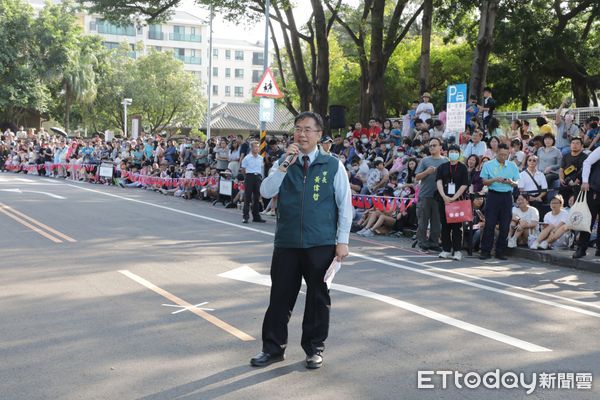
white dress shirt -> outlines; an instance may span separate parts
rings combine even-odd
[[[260,155],[254,156],[251,154],[245,156],[240,167],[244,168],[247,174],[258,174],[263,175],[263,157]]]

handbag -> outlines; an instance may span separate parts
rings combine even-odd
[[[453,223],[459,223],[473,221],[472,205],[470,200],[461,200],[450,203],[445,204],[445,210],[446,220],[448,224]]]
[[[587,201],[587,192],[581,190],[578,195],[577,199],[573,206],[569,211],[567,224],[569,228],[573,230],[586,232],[591,233],[591,213],[588,206]]]

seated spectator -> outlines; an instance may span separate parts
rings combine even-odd
[[[363,186],[363,181],[359,174],[359,158],[354,158],[351,165],[351,169],[348,171],[350,184],[351,189],[353,194],[360,194]]]
[[[545,175],[537,169],[538,157],[534,155],[527,156],[527,168],[520,173],[520,178],[518,184],[519,192],[525,194],[529,197],[529,202],[540,211],[542,208],[541,206],[546,203],[546,198],[548,190],[548,186]]]
[[[368,194],[381,194],[388,182],[389,178],[389,171],[384,168],[384,164],[382,159],[378,158],[374,162],[373,167],[369,172],[367,179],[367,186]]]
[[[476,192],[473,196],[472,201],[473,210],[472,233],[472,240],[473,250],[478,251],[480,250],[481,237],[485,226],[484,207],[485,207],[484,200],[485,200],[484,196]]]
[[[495,159],[498,151],[498,145],[500,144],[500,140],[497,136],[492,136],[489,140],[489,148],[485,151],[484,156],[488,157],[490,159]]]
[[[536,118],[536,123],[539,129],[539,133],[538,136],[543,136],[547,134],[553,134],[552,128],[549,124],[545,116],[541,116]]]
[[[552,188],[555,181],[559,178],[558,174],[561,164],[562,158],[562,154],[560,150],[554,146],[555,142],[554,134],[550,133],[546,133],[543,137],[543,141],[544,147],[537,150],[537,155],[539,159],[538,168],[546,177],[548,187]]]
[[[551,210],[544,215],[544,227],[537,238],[530,246],[531,249],[551,249],[555,246],[568,246],[570,231],[567,224],[568,220],[568,211],[563,208],[564,202],[562,196],[558,195],[550,201]]]
[[[510,151],[509,160],[514,162],[520,170],[522,170],[527,167],[524,162],[526,156],[523,150],[523,142],[519,139],[514,139],[511,143],[511,147]]]
[[[366,237],[371,237],[377,234],[387,234],[395,226],[397,213],[372,209],[370,209],[365,213],[366,217],[363,215],[363,221],[358,223],[364,227],[361,231],[357,232],[358,235]]]
[[[560,187],[559,192],[564,198],[568,198],[573,194],[578,192],[582,182],[582,175],[583,163],[588,156],[583,151],[583,140],[579,137],[571,138],[570,147],[570,152],[562,157],[559,173]]]
[[[537,232],[537,228],[539,223],[539,213],[537,209],[529,205],[529,197],[525,194],[519,194],[517,198],[517,207],[514,207],[512,211],[512,217],[508,239],[508,248],[514,248],[520,245],[527,245],[529,237]]]

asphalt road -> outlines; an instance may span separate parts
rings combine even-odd
[[[240,211],[213,207],[209,203],[176,199],[152,192],[12,174],[0,174],[0,400],[25,399],[425,399],[598,399],[600,394],[600,275],[519,260],[482,262],[472,257],[456,262],[413,251],[408,240],[387,238],[367,240],[351,235],[351,251],[332,287],[332,312],[330,333],[321,370],[306,370],[300,341],[304,296],[300,295],[290,326],[290,340],[285,361],[260,370],[249,366],[249,358],[260,350],[261,323],[268,301],[269,268],[275,223],[242,225]],[[534,383],[531,394],[510,373],[523,374],[524,384]],[[451,371],[444,390],[441,371]],[[487,373],[488,388],[477,381]],[[465,380],[456,375],[471,373]],[[540,387],[547,382],[553,389]]]

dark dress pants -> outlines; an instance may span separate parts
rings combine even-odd
[[[507,247],[507,241],[512,213],[513,203],[512,192],[496,192],[492,190],[488,191],[485,210],[485,224],[483,234],[481,241],[481,252],[487,254],[491,253],[494,240],[495,228],[498,223],[499,226],[499,233],[496,244],[496,255],[504,255]]]
[[[456,251],[460,251],[462,247],[463,236],[462,223],[447,223],[446,216],[445,208],[445,204],[442,199],[438,199],[440,216],[441,228],[441,235],[442,247],[443,251],[452,253]]]
[[[590,230],[593,229],[594,222],[599,214],[600,212],[600,193],[590,188],[586,195],[586,200],[591,213],[591,217],[592,225]],[[583,231],[579,233],[579,239],[577,243],[577,246],[585,251],[589,247],[589,243],[591,234]],[[597,235],[596,242],[596,250],[600,249],[600,236]],[[597,229],[597,233],[600,233],[600,223]]]
[[[244,182],[245,187],[244,198],[243,214],[243,218],[248,219],[249,215],[250,204],[252,201],[252,214],[254,220],[260,219],[260,210],[259,206],[260,194],[260,187],[262,180],[261,175],[250,174],[246,174]]]
[[[263,351],[272,354],[281,354],[285,351],[288,340],[288,331],[287,326],[290,318],[301,286],[302,278],[306,281],[307,286],[305,307],[302,325],[302,332],[301,345],[307,355],[312,355],[324,350],[324,342],[328,335],[329,324],[330,302],[329,290],[323,280],[326,271],[335,256],[335,245],[329,245],[303,249],[287,248],[274,248],[271,269],[271,278],[272,282],[269,305],[264,318],[262,329]]]

